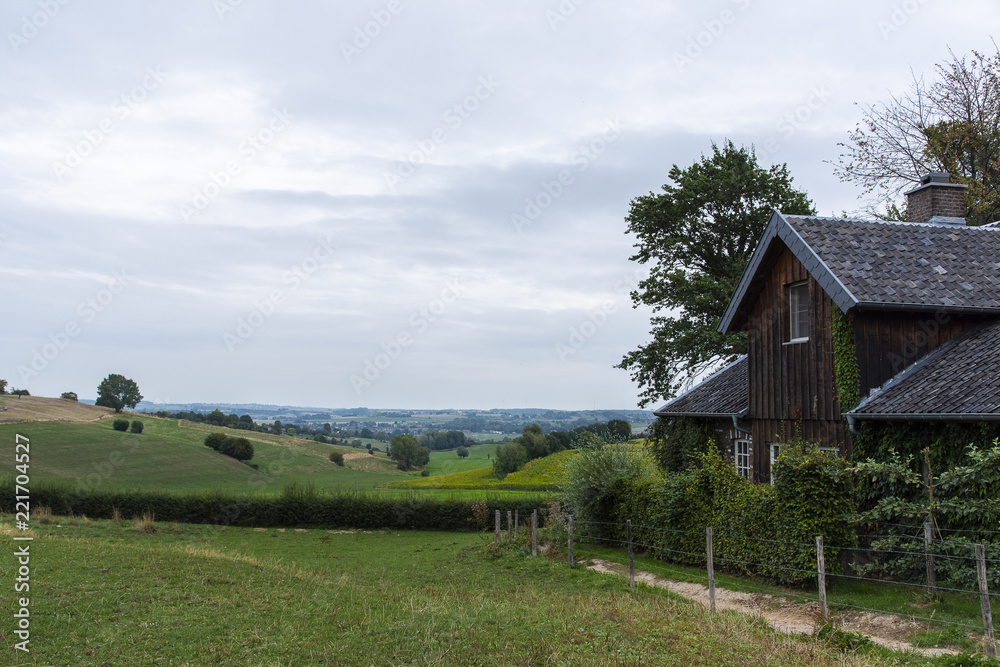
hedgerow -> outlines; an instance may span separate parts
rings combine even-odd
[[[32,504],[50,507],[54,513],[62,515],[85,515],[91,518],[111,518],[116,514],[128,518],[150,513],[156,516],[157,521],[254,527],[284,527],[377,528],[461,531],[473,530],[478,527],[473,509],[476,501],[420,497],[416,494],[403,498],[372,493],[321,493],[291,485],[279,496],[241,496],[218,493],[204,493],[179,495],[131,490],[127,491],[99,490],[81,494],[66,485],[32,484]],[[485,498],[490,515],[494,510],[518,510],[523,517],[542,506],[543,498]],[[0,481],[0,509],[13,514],[15,493],[13,480]]]

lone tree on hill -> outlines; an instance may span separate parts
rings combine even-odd
[[[674,165],[668,175],[673,184],[664,184],[662,193],[650,193],[632,200],[627,218],[628,232],[636,236],[636,253],[629,259],[650,266],[650,273],[631,294],[634,306],[644,305],[652,307],[650,341],[627,353],[616,367],[630,371],[632,379],[641,387],[640,402],[642,406],[676,395],[686,383],[706,371],[730,362],[746,352],[746,333],[722,335],[715,330],[774,208],[787,214],[807,215],[816,213],[806,194],[794,188],[786,165],[761,168],[752,149],[738,148],[728,141],[722,147],[712,144],[712,153],[684,170]]]
[[[102,406],[114,409],[116,413],[121,413],[124,407],[134,408],[143,398],[136,383],[120,374],[110,374],[97,386],[98,397],[94,404]]]
[[[4,379],[0,379],[0,394],[5,394],[7,393],[6,388],[8,384],[8,381]]]

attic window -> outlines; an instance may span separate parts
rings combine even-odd
[[[789,315],[790,319],[789,342],[797,342],[809,340],[809,290],[808,281],[789,285],[788,290]]]

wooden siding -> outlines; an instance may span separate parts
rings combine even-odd
[[[759,482],[769,479],[769,443],[801,437],[824,446],[835,446],[845,455],[850,455],[850,444],[833,381],[833,351],[831,325],[833,302],[797,259],[786,248],[777,257],[748,319],[749,403],[748,420],[752,423],[754,468]],[[810,300],[810,336],[806,342],[789,343],[788,285],[808,281]]]
[[[860,395],[865,398],[872,389],[880,387],[894,376],[967,328],[982,321],[980,317],[954,315],[946,312],[904,313],[889,311],[859,311],[854,313],[854,328],[860,378]]]

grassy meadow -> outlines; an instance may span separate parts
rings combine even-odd
[[[119,432],[112,429],[113,414],[107,409],[64,401],[32,397],[35,408],[29,413],[36,419],[66,417],[76,421],[30,421],[0,424],[0,446],[8,460],[13,460],[15,433],[31,440],[31,478],[35,483],[63,482],[94,489],[138,489],[179,493],[217,491],[232,493],[278,493],[290,483],[323,491],[370,491],[395,481],[419,478],[420,471],[401,472],[383,451],[370,456],[366,450],[327,444],[294,437],[218,428],[203,424],[126,413],[121,417],[144,421],[144,433]],[[488,465],[497,445],[487,444],[470,447],[470,457],[461,460],[454,451],[433,453],[428,469],[434,475],[454,473]],[[257,469],[207,448],[203,443],[206,434],[220,430],[252,441],[256,454],[251,462]],[[328,460],[331,452],[341,452],[349,458],[343,468]],[[5,403],[18,402],[6,396]],[[385,443],[371,442],[384,449]],[[0,415],[12,414],[13,408]]]
[[[632,592],[622,578],[569,567],[560,560],[525,555],[516,545],[496,550],[490,534],[460,533],[249,529],[55,517],[34,520],[31,547],[31,654],[16,652],[10,623],[0,624],[8,664],[17,665],[568,665],[878,665],[905,664],[878,648],[845,653],[832,645],[777,633],[757,618],[731,613],[709,614],[697,605],[641,584]],[[0,558],[0,577],[11,582],[16,560]],[[0,531],[10,537],[14,525],[10,516],[0,517]]]

